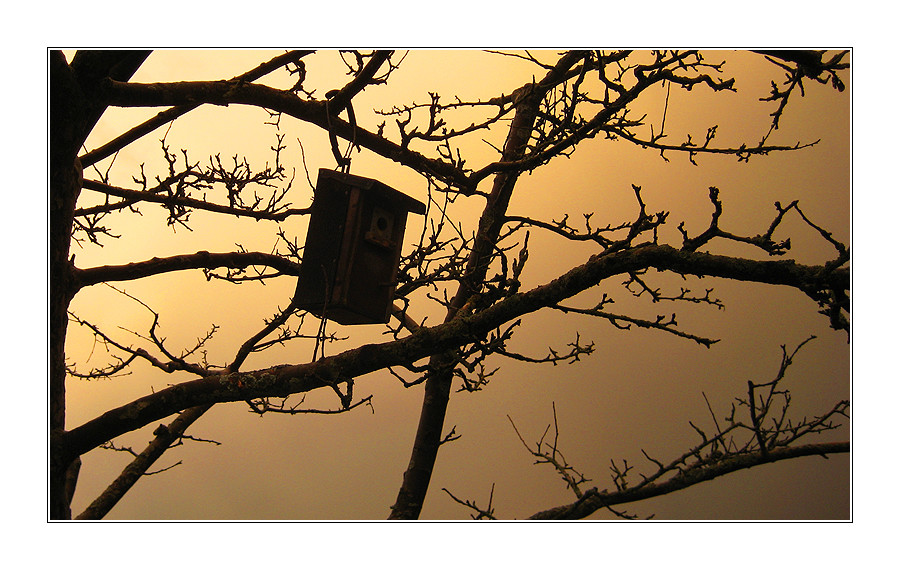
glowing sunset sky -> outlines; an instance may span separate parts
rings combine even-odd
[[[726,309],[633,302],[615,281],[581,294],[567,304],[591,305],[607,290],[616,300],[616,310],[647,318],[676,312],[681,330],[722,340],[709,349],[662,332],[616,329],[607,322],[543,311],[525,318],[512,349],[539,357],[580,337],[595,344],[595,353],[572,365],[530,365],[497,359],[498,372],[482,392],[454,394],[445,426],[463,437],[441,448],[422,519],[468,518],[469,513],[440,490],[485,504],[494,484],[493,505],[500,518],[520,518],[574,499],[548,466],[535,466],[510,425],[508,415],[529,444],[538,440],[557,410],[565,458],[601,488],[609,485],[610,459],[650,469],[640,452],[671,460],[697,442],[689,422],[712,429],[704,395],[721,418],[735,397],[745,396],[747,381],[768,382],[777,372],[783,344],[792,349],[811,335],[818,337],[800,352],[787,376],[796,416],[818,414],[850,395],[850,350],[845,333],[832,331],[812,301],[794,289],[690,278],[684,283],[698,290],[713,287]],[[108,516],[113,519],[385,519],[407,464],[421,404],[421,386],[407,389],[385,371],[357,379],[357,396],[374,395],[373,403],[342,415],[256,416],[243,403],[219,404],[187,432],[223,445],[190,442],[166,453],[154,468],[183,463],[166,473],[143,478]],[[707,187],[718,186],[724,207],[722,227],[741,236],[764,233],[775,214],[773,203],[797,200],[806,215],[845,244],[850,242],[850,73],[841,76],[849,90],[841,94],[827,86],[807,84],[805,97],[793,99],[771,144],[822,141],[811,148],[738,162],[734,157],[701,156],[693,166],[685,156],[637,148],[627,142],[593,139],[520,180],[509,213],[557,221],[567,214],[574,226],[589,212],[596,227],[631,220],[637,212],[632,185],[639,185],[648,210],[671,212],[660,241],[680,244],[679,221],[694,235],[707,227],[712,210]],[[626,507],[630,513],[662,519],[847,519],[850,514],[850,457],[806,458],[740,472],[675,494]],[[297,281],[287,276],[265,285],[207,282],[200,270],[114,284],[158,311],[168,347],[190,347],[214,325],[219,327],[205,357],[221,364],[280,307],[286,307]],[[303,244],[307,220],[298,216],[280,224],[242,220],[199,212],[191,214],[191,230],[165,227],[165,210],[147,203],[138,214],[109,216],[108,228],[123,238],[72,249],[80,269],[201,251],[271,251],[278,227]],[[441,94],[444,98],[485,99],[514,90],[542,71],[523,60],[474,51],[412,50],[387,85],[371,87],[353,101],[359,125],[374,132],[384,118],[374,112]],[[703,52],[708,61],[727,60],[723,73],[736,78],[737,93],[671,89],[665,127],[675,144],[690,134],[696,141],[717,124],[717,145],[755,144],[767,131],[774,104],[758,102],[783,75],[761,56],[739,52]],[[246,156],[255,169],[270,161],[275,132],[264,109],[205,106],[120,151],[110,171],[110,183],[131,189],[142,162],[149,177],[165,170],[159,141],[165,133],[172,151],[187,148],[192,161],[206,162],[211,154]],[[137,82],[227,79],[248,70],[281,51],[163,51],[153,53],[131,80]],[[72,428],[111,408],[190,377],[164,374],[138,363],[131,375],[102,381],[69,380],[67,423]],[[140,341],[130,331],[145,334],[152,318],[146,308],[104,285],[82,289],[69,309],[127,342]],[[317,169],[335,167],[326,132],[283,116],[284,162],[297,172],[289,200],[297,207],[307,207],[313,194],[303,169],[299,140],[314,183]],[[522,290],[533,288],[584,262],[595,250],[532,229]],[[427,186],[419,175],[365,150],[353,156],[351,173],[376,179],[425,202]],[[76,515],[117,475],[130,456],[97,449],[86,455],[72,511]],[[833,258],[833,249],[794,214],[775,235],[792,241],[791,259],[816,265]],[[322,94],[348,81],[336,52],[327,51],[308,58],[306,90]],[[86,143],[89,151],[162,109],[109,109]],[[476,169],[497,159],[494,149],[505,137],[505,123],[489,132],[476,132],[459,145],[468,166]],[[82,370],[105,365],[107,356],[86,331],[70,323],[66,357]],[[313,342],[299,341],[250,357],[243,369],[309,361]],[[327,355],[387,338],[381,325],[338,328],[330,328],[348,339],[326,347]],[[633,112],[660,126],[667,91],[658,89],[640,100]],[[482,198],[459,200],[451,212],[469,234],[476,230]],[[442,308],[422,295],[411,306],[417,320],[435,324],[443,318]],[[140,451],[150,438],[156,423],[115,441]],[[311,407],[337,407],[333,394],[313,393],[304,402]],[[422,231],[424,218],[412,215],[407,228],[407,250]],[[281,71],[261,80],[269,86],[288,88],[293,79]],[[712,252],[759,257],[748,248],[726,243]],[[103,202],[101,194],[84,190],[78,207]],[[849,428],[826,434],[828,441],[848,439]],[[463,127],[473,119],[462,113],[448,118]],[[668,278],[656,282],[677,289],[682,281]],[[105,174],[109,159],[95,166]],[[385,134],[395,135],[388,117]],[[99,178],[92,167],[84,177]]]

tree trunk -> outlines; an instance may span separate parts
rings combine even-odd
[[[425,392],[420,419],[409,465],[389,519],[418,519],[428,488],[442,437],[443,426],[452,385],[453,371],[457,363],[454,352],[434,356],[429,363],[429,376],[425,384]],[[507,209],[519,172],[499,173],[495,178],[493,187],[480,220],[479,230],[467,263],[465,274],[448,310],[445,322],[454,319],[459,311],[479,290],[486,276],[489,263],[505,219]],[[533,127],[541,97],[535,93],[534,85],[530,85],[517,94],[518,102],[504,149],[502,161],[515,161],[523,156]]]
[[[50,519],[70,519],[71,515],[66,488],[66,473],[72,460],[53,440],[65,430],[65,345],[68,306],[75,293],[72,264],[69,258],[70,241],[75,207],[81,184],[81,174],[77,159],[79,126],[84,123],[84,101],[72,72],[61,53],[53,51],[50,55],[50,124],[49,252],[50,289],[49,310],[49,427],[51,438],[50,461]]]
[[[76,457],[69,453],[60,442],[65,429],[65,379],[65,344],[68,316],[68,306],[78,289],[74,273],[74,262],[69,257],[75,207],[82,185],[82,169],[77,157],[79,149],[106,107],[101,102],[91,99],[89,93],[100,80],[109,77],[120,80],[128,80],[150,52],[124,51],[78,52],[70,67],[61,51],[52,51],[49,55],[50,93],[50,164],[48,261],[50,274],[49,309],[49,374],[50,494],[49,517],[53,519],[71,519],[70,502],[77,472],[69,469]]]

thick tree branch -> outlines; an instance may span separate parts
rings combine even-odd
[[[634,248],[594,256],[585,264],[575,268],[549,283],[524,293],[513,295],[479,312],[462,315],[436,327],[420,327],[416,333],[399,340],[378,344],[368,344],[309,364],[287,365],[243,373],[218,374],[172,386],[110,411],[65,434],[54,434],[73,458],[115,437],[187,408],[219,402],[244,401],[256,398],[285,396],[325,387],[392,366],[404,365],[475,341],[509,321],[542,308],[554,305],[611,277],[650,268],[687,274],[735,279],[743,281],[790,286],[804,291],[834,288],[849,290],[849,269],[842,268],[831,271],[822,266],[808,266],[789,261],[756,261],[698,252],[686,252],[664,245],[645,244]]]
[[[372,83],[378,71],[384,63],[388,61],[393,53],[391,50],[377,50],[371,57],[365,65],[359,71],[349,83],[339,90],[329,100],[329,111],[335,115],[339,114],[348,104],[351,99]]]
[[[333,116],[329,119],[325,101],[309,101],[301,99],[289,91],[283,91],[262,85],[232,81],[205,81],[145,84],[108,81],[105,86],[105,97],[110,105],[124,107],[145,106],[189,105],[206,103],[219,105],[240,104],[266,108],[316,125],[326,130],[330,129],[346,140],[353,140],[358,145],[422,173],[429,174],[457,187],[467,187],[468,181],[465,173],[458,168],[439,159],[431,159],[414,151],[407,149],[363,128]]]
[[[449,399],[454,369],[459,361],[456,354],[435,352],[429,364],[431,371],[426,383],[422,409],[409,465],[390,515],[391,519],[417,519],[426,496],[441,440],[444,419]],[[448,308],[445,322],[453,322],[458,316],[466,314],[465,307],[469,307],[471,299],[480,291],[503,226],[509,203],[520,171],[502,172],[495,177],[492,189],[480,219],[478,232],[456,293]],[[550,70],[540,83],[527,85],[519,89],[514,95],[515,114],[509,129],[502,155],[503,160],[517,160],[524,155],[535,121],[540,102],[547,90],[559,80],[558,78],[585,56],[581,53],[575,52],[564,55],[554,68]]]
[[[106,79],[122,82],[127,82],[143,63],[151,52],[146,50],[78,50],[71,61],[71,68],[74,72],[82,89],[93,99],[96,95],[95,90]],[[82,143],[101,117],[107,106],[104,102],[94,99],[91,104],[92,109],[85,115],[86,122],[82,127]]]
[[[91,268],[74,270],[75,280],[79,288],[105,282],[133,280],[168,272],[193,269],[212,269],[221,267],[236,268],[243,268],[254,265],[271,267],[286,275],[299,275],[299,265],[279,255],[256,252],[239,252],[213,253],[202,251],[196,253],[153,259],[121,265],[102,266]]]

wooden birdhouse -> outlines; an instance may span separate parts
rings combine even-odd
[[[408,212],[425,214],[424,204],[376,180],[329,170],[321,169],[318,176],[295,298],[299,308],[345,325],[358,324],[387,323],[395,289],[402,244]]]

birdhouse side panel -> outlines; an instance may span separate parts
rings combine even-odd
[[[351,187],[346,189],[347,198],[344,215],[343,231],[339,251],[336,259],[333,278],[330,290],[329,304],[336,309],[347,307],[349,293],[355,287],[352,277],[352,270],[355,263],[359,246],[362,218],[363,198],[359,188]]]
[[[326,304],[331,304],[336,276],[338,271],[341,254],[351,236],[346,235],[350,229],[347,224],[347,214],[350,197],[350,190],[328,183],[318,185],[311,210],[298,283],[295,296],[299,307],[318,314]]]

